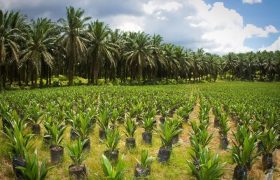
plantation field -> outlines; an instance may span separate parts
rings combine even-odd
[[[15,173],[12,167],[12,158],[24,159],[27,164],[32,165],[39,160],[38,171],[42,162],[46,162],[46,167],[52,167],[46,175],[46,179],[69,179],[69,165],[75,165],[80,166],[85,165],[87,179],[133,179],[136,165],[144,154],[143,150],[147,150],[148,154],[154,158],[150,166],[147,158],[145,168],[151,169],[148,179],[156,180],[185,179],[232,179],[236,166],[243,167],[243,171],[248,171],[247,179],[264,179],[272,175],[275,180],[280,178],[280,83],[221,82],[193,84],[150,86],[86,86],[14,91],[5,92],[0,94],[1,117],[0,154],[0,180],[15,178]],[[50,144],[64,148],[63,158],[56,162],[51,162],[50,151]],[[106,150],[119,152],[118,161],[109,155],[102,156]],[[144,141],[142,135],[145,131],[152,134],[152,144]],[[269,167],[269,161],[264,164],[262,157],[272,153],[273,165]],[[166,160],[158,155],[160,149],[171,153],[170,158]],[[14,140],[17,135],[28,140],[24,144]],[[23,170],[15,169],[22,174],[27,174],[29,165]],[[136,146],[129,144],[127,139],[135,139]],[[80,141],[76,139],[81,139],[82,151],[77,148]],[[145,162],[139,162],[141,168],[144,168]],[[61,136],[54,131],[61,131]],[[27,135],[32,135],[29,140]],[[109,170],[111,165],[114,170]],[[27,176],[23,175],[27,180]]]

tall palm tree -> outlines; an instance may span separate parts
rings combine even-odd
[[[24,40],[23,31],[24,24],[25,22],[25,18],[18,12],[9,11],[3,12],[5,11],[0,10],[0,82],[1,80],[0,87],[2,84],[5,89],[7,74],[7,66],[13,62],[16,62],[17,65],[19,61],[20,48],[19,43]]]
[[[35,86],[37,86],[37,77],[40,73],[40,87],[44,86],[43,85],[43,71],[45,66],[52,68],[54,58],[52,52],[55,48],[58,32],[55,25],[50,19],[44,18],[38,18],[37,21],[33,20],[29,31],[29,37],[27,43],[27,47],[24,51],[23,53],[23,57],[21,63],[25,63],[26,62],[30,64],[31,64],[32,70],[34,74],[35,72]]]
[[[127,67],[129,67],[131,74],[132,78],[133,77],[137,76],[138,80],[142,80],[140,79],[143,78],[143,69],[146,67],[154,68],[155,67],[155,63],[152,54],[153,51],[149,35],[142,32],[140,33],[130,33],[128,39],[127,37],[126,53],[125,51],[126,63]]]
[[[193,52],[192,65],[191,64],[192,69],[192,73],[194,80],[195,81],[200,78],[201,74],[201,73],[203,70],[202,62],[204,53],[203,49],[198,49],[197,52]]]
[[[233,77],[235,74],[236,69],[237,65],[237,57],[234,53],[230,53],[225,56],[224,57],[226,62],[224,68],[224,69],[226,72],[229,71],[232,77],[230,78],[233,79]]]
[[[276,71],[278,76],[278,80],[277,78],[278,82],[280,79],[280,51],[278,50],[274,52],[275,60]]]
[[[105,23],[97,21],[89,25],[89,34],[88,32],[89,40],[89,48],[88,48],[90,63],[89,83],[93,83],[93,80],[97,85],[97,81],[101,65],[104,63],[115,69],[116,65],[115,61],[113,57],[113,53],[117,53],[117,44],[111,42],[109,38],[111,31],[108,26],[104,24]]]
[[[151,43],[153,51],[152,53],[154,61],[155,61],[155,70],[153,75],[155,76],[159,76],[161,78],[163,74],[162,74],[164,69],[168,67],[167,66],[166,60],[164,56],[163,49],[163,44],[162,46],[163,38],[159,35],[153,35],[152,38]]]
[[[68,73],[69,85],[72,85],[75,72],[75,67],[76,63],[82,59],[85,55],[87,49],[85,44],[87,40],[85,37],[86,33],[85,32],[86,22],[91,18],[89,17],[84,17],[84,10],[80,9],[75,9],[75,8],[71,6],[66,8],[67,12],[67,19],[60,19],[59,21],[61,22],[62,26],[62,31],[63,33],[62,40],[65,47],[66,52],[68,61]]]
[[[256,55],[257,56],[257,60],[256,65],[258,69],[260,77],[259,78],[260,81],[263,81],[264,79],[265,74],[266,74],[264,66],[265,66],[265,60],[266,62],[265,57],[265,53],[263,52],[258,51]]]
[[[180,69],[177,70],[180,70],[176,73],[180,73],[179,74],[181,78],[186,78],[189,70],[190,68],[190,63],[191,62],[187,61],[187,54],[183,47],[180,46],[176,46],[174,50],[175,51],[174,54],[175,52],[175,57],[179,63],[180,65]],[[177,74],[176,76],[178,76]]]
[[[167,65],[166,72],[166,77],[170,78],[174,78],[175,74],[179,71],[180,67],[180,63],[176,57],[175,52],[175,45],[171,44],[165,44],[163,48],[164,48],[164,57],[166,60]]]
[[[267,73],[269,81],[272,81],[274,79],[276,71],[277,67],[276,69],[276,65],[274,61],[273,57],[270,57],[273,55],[270,55],[267,59],[267,60],[264,67]]]
[[[116,45],[117,53],[114,53],[112,54],[116,64],[116,68],[112,69],[111,70],[111,78],[114,79],[115,79],[116,76],[120,78],[122,82],[126,80],[126,76],[125,59],[124,55],[126,43],[124,36],[125,37],[124,33],[122,33],[119,29],[115,29],[115,30],[110,32],[110,36],[109,36],[111,43],[115,44]]]

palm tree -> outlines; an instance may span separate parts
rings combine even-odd
[[[272,81],[274,79],[276,71],[276,66],[274,60],[273,62],[273,58],[271,54],[268,58],[267,56],[267,60],[264,67],[267,73],[269,81]]]
[[[43,67],[47,66],[50,68],[52,68],[54,58],[53,57],[52,51],[55,47],[56,40],[57,38],[58,32],[55,25],[51,20],[46,18],[42,19],[43,18],[38,18],[37,21],[33,20],[31,26],[29,30],[29,34],[27,43],[27,47],[23,52],[23,57],[21,63],[25,63],[26,62],[30,64],[31,64],[32,70],[34,74],[35,72],[35,86],[37,86],[37,75],[40,74],[40,87],[44,86],[43,85],[43,72],[45,68]]]
[[[216,81],[218,74],[219,69],[220,71],[219,67],[218,62],[219,64],[219,56],[217,55],[213,55],[209,53],[206,53],[206,57],[205,61],[207,61],[207,79],[210,74],[209,80],[211,81],[213,79],[215,81]]]
[[[256,65],[259,72],[260,77],[259,78],[260,81],[263,81],[264,79],[265,74],[266,74],[264,66],[265,64],[266,59],[265,61],[265,54],[267,53],[258,51],[256,55],[257,56],[257,60]]]
[[[191,62],[187,61],[187,54],[183,47],[180,46],[176,46],[174,52],[175,50],[174,54],[175,52],[175,57],[179,63],[180,65],[180,67],[179,72],[178,72],[181,78],[186,78],[189,70],[190,70],[190,63]]]
[[[109,40],[110,30],[108,26],[103,23],[105,22],[99,22],[98,20],[89,25],[89,34],[88,32],[89,40],[89,46],[88,50],[90,62],[90,64],[89,83],[93,83],[93,80],[97,85],[97,80],[100,69],[100,67],[102,63],[109,64],[109,66],[114,68],[117,66],[113,57],[113,53],[117,53],[117,44],[114,43]]]
[[[110,72],[111,79],[115,79],[116,76],[120,78],[123,82],[126,78],[126,73],[124,52],[125,48],[125,42],[124,33],[120,32],[120,30],[118,29],[114,29],[116,30],[110,32],[109,40],[112,43],[116,45],[117,53],[116,52],[112,54],[113,57],[115,61],[116,67],[111,69],[111,74]]]
[[[167,66],[166,73],[166,77],[170,77],[173,78],[177,71],[178,72],[180,68],[180,63],[176,57],[175,52],[175,46],[172,44],[165,44],[164,47],[164,55],[166,60]]]
[[[152,54],[153,51],[149,35],[142,32],[140,33],[130,33],[127,39],[126,50],[125,54],[124,54],[126,58],[126,63],[127,67],[129,67],[131,73],[131,77],[133,78],[137,76],[139,82],[143,76],[143,69],[147,67],[153,68],[155,67],[155,63]],[[137,73],[135,75],[134,71],[135,72]]]
[[[19,61],[20,46],[19,42],[24,40],[23,31],[23,27],[25,27],[25,18],[18,12],[8,11],[4,12],[0,9],[0,82],[2,81],[1,85],[5,88],[6,82],[8,65],[14,62],[18,63]]]
[[[85,37],[85,30],[86,22],[91,18],[89,17],[84,17],[84,10],[80,9],[80,8],[76,10],[74,7],[71,6],[66,8],[67,12],[67,20],[63,19],[58,20],[61,22],[62,26],[62,31],[63,33],[62,40],[65,47],[66,52],[68,61],[68,73],[69,85],[72,85],[75,72],[75,67],[76,63],[82,59],[86,53],[86,44],[85,44],[87,40]]]
[[[224,56],[226,62],[224,68],[224,70],[225,72],[229,71],[232,77],[231,78],[232,80],[234,75],[235,77],[235,71],[237,64],[237,58],[235,54],[233,53],[229,53],[228,55]]]
[[[275,55],[275,59],[276,71],[278,75],[278,79],[277,79],[279,82],[280,78],[280,51],[278,50],[273,54]]]
[[[198,49],[198,51],[197,52],[193,52],[191,62],[191,66],[192,74],[195,82],[198,79],[196,78],[200,78],[200,75],[203,69],[202,63],[201,63],[203,59],[203,55],[204,51],[202,49]]]
[[[160,35],[153,35],[152,38],[151,42],[152,46],[153,52],[152,51],[154,62],[155,60],[155,70],[153,75],[155,76],[159,76],[161,79],[163,71],[167,66],[166,60],[164,56],[162,43],[163,39]]]

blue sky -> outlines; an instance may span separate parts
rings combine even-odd
[[[280,50],[280,11],[278,10],[280,6],[280,0],[177,0],[7,0],[0,0],[0,6],[6,10],[19,10],[30,18],[45,17],[49,17],[55,21],[59,18],[64,17],[66,12],[65,7],[70,5],[75,7],[84,9],[87,15],[91,16],[92,20],[99,19],[110,25],[111,28],[117,28],[126,31],[144,31],[151,34],[158,34],[162,35],[165,41],[177,44],[195,50],[198,48],[203,48],[209,52],[221,54],[232,52],[240,52],[264,50]]]
[[[252,4],[244,3],[240,0],[219,0],[224,3],[226,7],[234,9],[240,13],[244,18],[244,23],[250,23],[254,24],[258,26],[265,26],[271,24],[274,26],[279,30],[280,30],[280,11],[279,9],[280,5],[280,1],[278,0],[264,0],[260,3],[256,3]],[[256,49],[268,46],[274,42],[279,36],[279,33],[275,33],[266,38],[261,38],[255,37],[257,38],[248,39],[245,41],[245,45]],[[217,1],[215,0],[208,0],[205,2],[209,3],[213,3]]]

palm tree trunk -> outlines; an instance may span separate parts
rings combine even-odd
[[[6,82],[7,74],[6,63],[3,67],[3,77],[2,75],[3,79],[2,78],[3,86],[4,90],[6,87]]]
[[[93,70],[93,76],[94,84],[98,85],[97,84],[97,82],[100,68],[100,64],[98,58],[98,57],[99,56],[95,55],[93,63],[93,68],[92,66]]]
[[[74,57],[73,56],[68,58],[70,59],[68,66],[69,67],[68,70],[68,82],[69,80],[68,85],[72,86],[70,85],[73,85],[74,71]]]
[[[44,63],[41,59],[41,65],[40,69],[41,67],[40,76],[40,83],[39,87],[42,88],[43,86],[43,73],[44,67]]]

